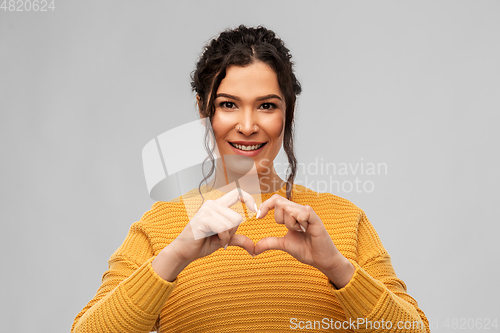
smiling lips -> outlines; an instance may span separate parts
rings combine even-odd
[[[234,142],[230,142],[230,143],[232,146],[241,150],[247,151],[251,151],[256,150],[262,147],[265,143],[244,144],[239,144]]]
[[[261,150],[267,143],[268,142],[259,143],[259,142],[237,141],[235,142],[228,142],[232,148],[237,154],[249,156],[254,156],[258,154]]]

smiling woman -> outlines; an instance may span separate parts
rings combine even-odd
[[[191,191],[177,200],[156,203],[139,221],[133,224],[125,240],[112,256],[97,294],[75,318],[71,332],[148,332],[155,329],[161,332],[284,332],[299,329],[334,330],[348,332],[360,330],[385,331],[429,332],[428,321],[415,300],[407,294],[405,283],[396,276],[389,256],[372,225],[362,210],[347,200],[329,193],[319,193],[293,183],[297,165],[293,148],[293,129],[296,97],[302,90],[294,74],[289,51],[275,33],[263,27],[251,28],[240,26],[236,29],[224,31],[207,45],[192,76],[192,88],[196,92],[200,116],[210,120],[213,138],[207,126],[207,139],[211,139],[216,153],[222,162],[216,166],[213,159],[211,172],[204,179],[207,184]],[[229,162],[235,158],[251,159],[258,193],[244,190],[256,184],[230,190],[227,172],[232,167],[237,174],[241,168]],[[282,180],[275,171],[273,162],[282,145],[290,163],[286,180]],[[208,197],[200,206],[192,206],[187,198],[198,192]],[[239,211],[235,207],[241,201],[246,209]],[[193,209],[197,211],[190,220],[187,212]]]

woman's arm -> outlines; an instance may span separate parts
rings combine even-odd
[[[175,287],[177,281],[169,282],[164,280],[156,274],[152,267],[151,263],[154,258],[152,248],[147,236],[141,227],[141,221],[132,225],[126,239],[120,247],[111,257],[109,261],[109,269],[103,274],[102,283],[95,296],[76,317],[71,329],[71,333],[98,332],[150,332],[156,322],[162,308],[167,299]]]
[[[332,292],[339,301],[344,310],[348,320],[358,323],[356,329],[371,328],[377,329],[373,325],[384,325],[386,329],[380,328],[380,331],[390,331],[389,326],[395,331],[416,332],[430,332],[428,321],[423,311],[418,307],[418,303],[408,294],[405,283],[397,277],[392,265],[390,257],[383,246],[375,230],[363,211],[360,211],[358,227],[358,256],[357,261],[349,260],[355,268],[355,272],[347,285],[337,290],[335,286],[331,285]]]

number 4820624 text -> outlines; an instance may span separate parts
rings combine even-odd
[[[12,12],[40,12],[55,11],[55,0],[4,0],[0,6],[0,10]]]

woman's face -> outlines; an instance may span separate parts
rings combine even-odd
[[[284,97],[280,90],[276,73],[267,64],[257,61],[244,67],[234,66],[226,68],[226,74],[217,91],[215,102],[215,113],[212,119],[212,125],[220,155],[242,155],[251,157],[254,161],[259,174],[268,174],[273,172],[273,161],[281,148],[283,140],[286,107]]]

